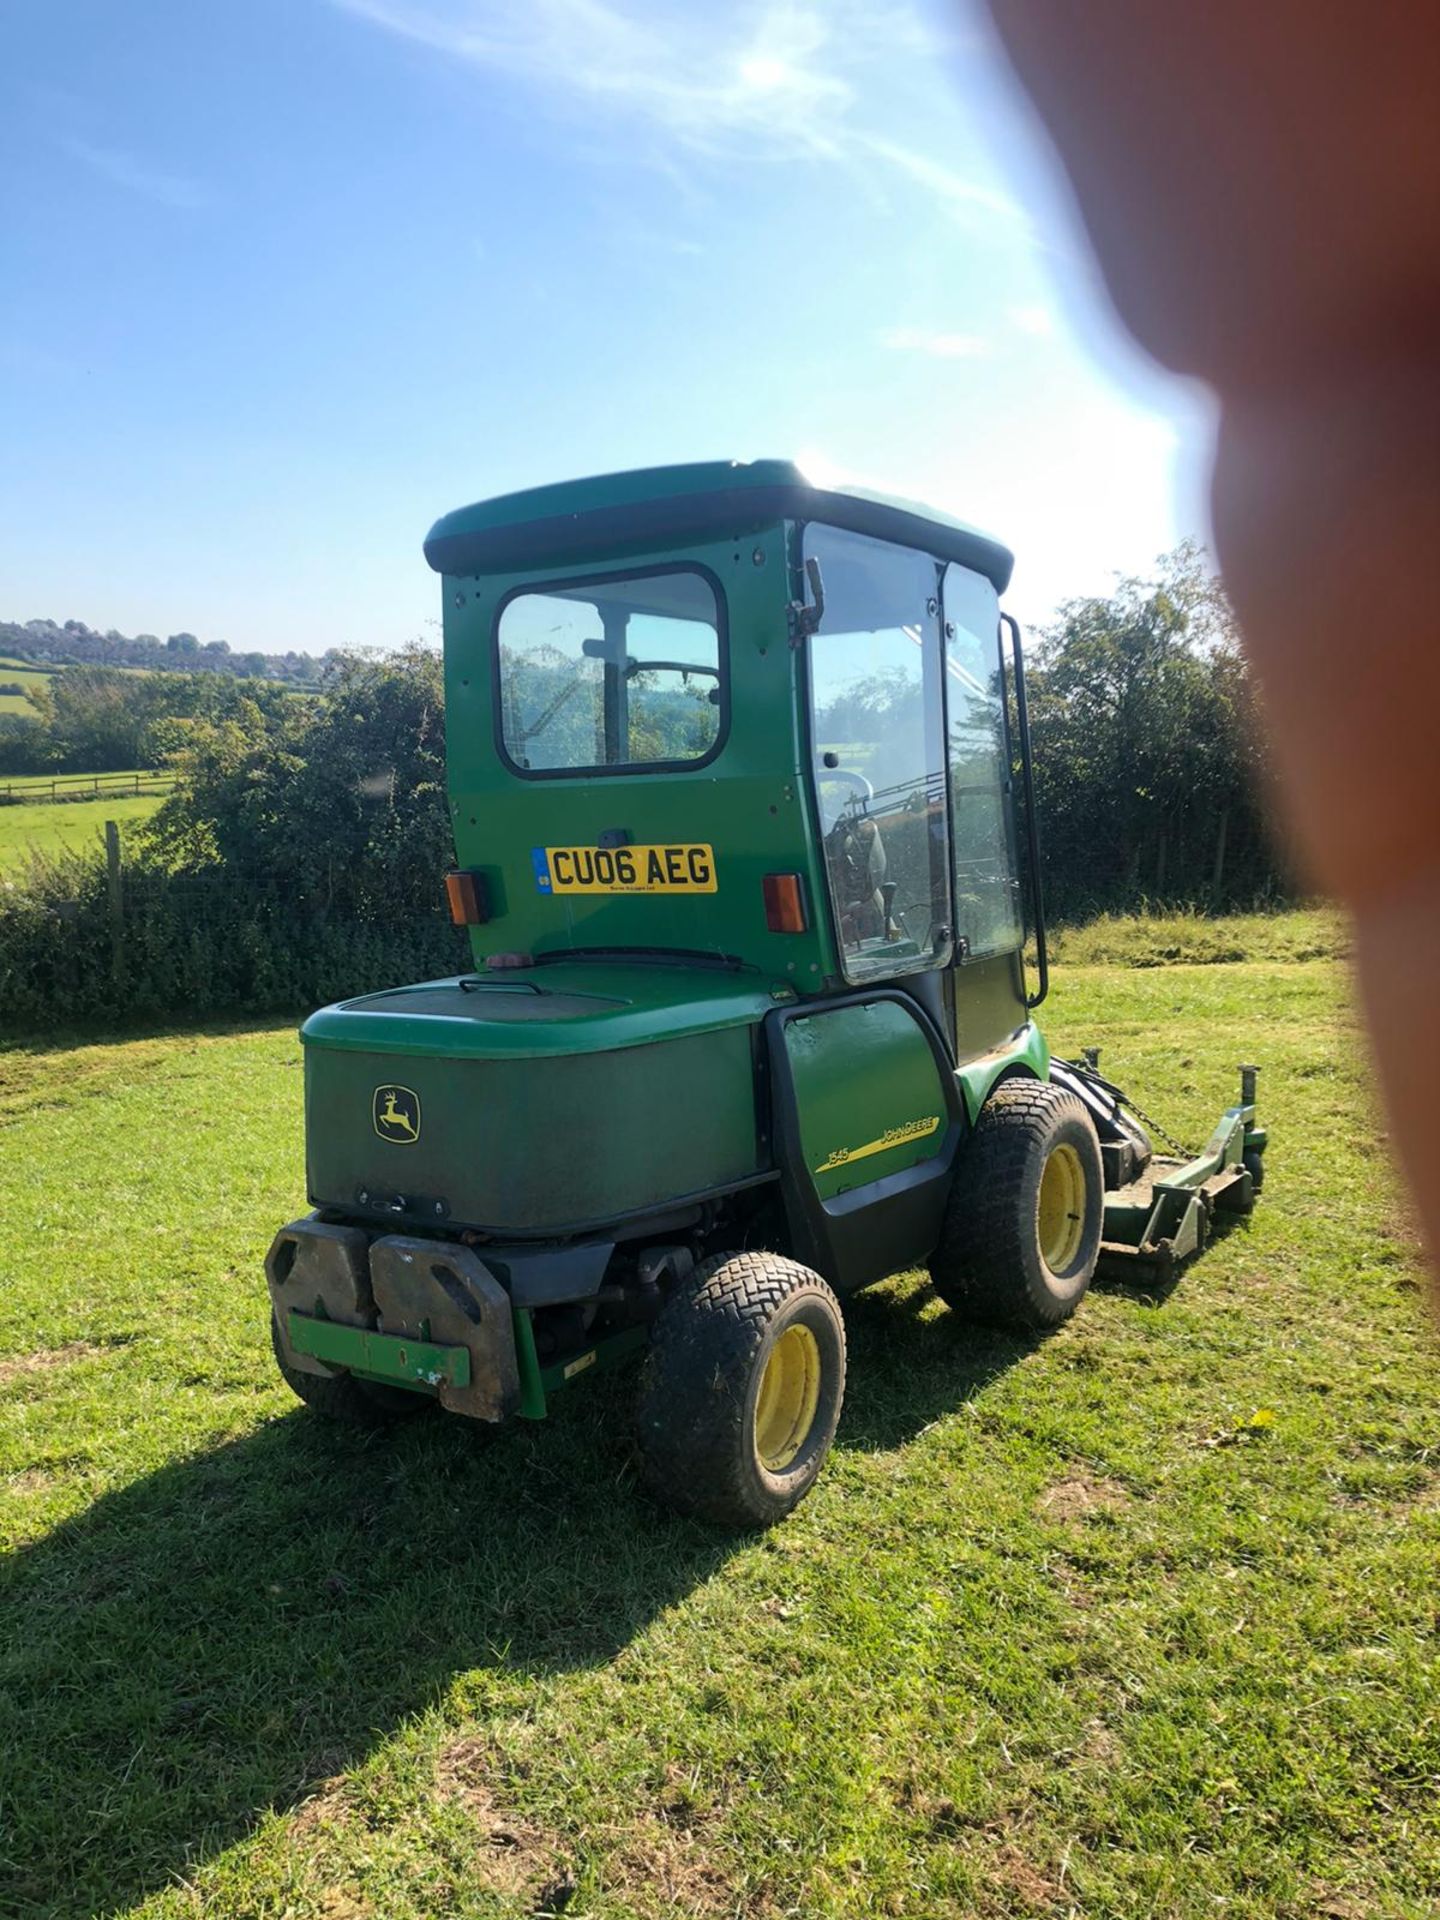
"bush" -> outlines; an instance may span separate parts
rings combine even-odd
[[[29,1031],[123,1024],[187,1015],[292,1012],[402,981],[455,973],[469,966],[468,946],[459,930],[436,913],[399,922],[326,912],[298,904],[284,885],[246,886],[221,878],[197,880],[150,871],[126,873],[117,947],[103,866],[87,857],[72,856],[53,863],[36,863],[24,878],[0,881],[0,1025]]]
[[[221,720],[198,723],[177,760],[178,787],[141,836],[138,859],[124,872],[117,946],[103,862],[81,855],[32,864],[29,873],[0,882],[0,1023],[33,1030],[183,1015],[291,1011],[397,982],[454,973],[469,966],[469,943],[443,912],[442,874],[453,857],[444,789],[443,714],[438,660],[418,648],[385,661],[349,660],[328,695],[314,702],[240,700]]]

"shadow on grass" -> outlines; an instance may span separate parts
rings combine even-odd
[[[247,1834],[264,1808],[290,1805],[318,1781],[357,1762],[399,1721],[440,1698],[455,1673],[484,1668],[535,1676],[600,1665],[725,1561],[744,1540],[660,1514],[637,1489],[629,1441],[630,1383],[622,1374],[559,1403],[554,1421],[493,1436],[439,1415],[355,1437],[299,1410],[115,1493],[14,1556],[0,1575],[0,1912],[65,1920],[128,1906]],[[896,1446],[1025,1354],[1023,1343],[977,1335],[946,1318],[916,1323],[924,1293],[863,1296],[847,1305],[853,1366],[840,1444],[867,1449]]]
[[[848,1352],[846,1397],[836,1444],[847,1450],[888,1451],[901,1445],[942,1415],[977,1397],[990,1382],[1036,1350],[1039,1341],[970,1325],[948,1310],[926,1313],[936,1302],[931,1288],[924,1284],[898,1295],[890,1290],[860,1293],[844,1302]]]

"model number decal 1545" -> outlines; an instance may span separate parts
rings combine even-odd
[[[717,891],[713,847],[706,843],[659,845],[633,845],[610,848],[591,846],[533,848],[532,857],[538,891],[546,895],[676,893],[713,893]]]

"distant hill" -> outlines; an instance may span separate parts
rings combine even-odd
[[[126,636],[113,629],[101,633],[74,619],[60,624],[45,618],[20,623],[0,621],[0,655],[51,666],[93,665],[217,673],[239,678],[264,679],[308,688],[319,685],[334,649],[320,656],[299,652],[268,653],[259,651],[233,652],[224,640],[203,643],[188,631],[174,634],[163,640],[152,633]]]

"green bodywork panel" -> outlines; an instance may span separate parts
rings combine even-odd
[[[556,963],[517,971],[430,982],[367,995],[320,1010],[305,1022],[300,1035],[307,1048],[452,1058],[527,1059],[613,1051],[669,1039],[756,1025],[774,1005],[793,997],[789,988],[719,968],[628,963],[619,955],[614,960]]]
[[[946,559],[961,559],[1003,589],[1012,565],[1008,551],[954,519],[883,495],[813,488],[789,461],[699,464],[570,482],[482,502],[445,516],[430,533],[426,555],[444,577],[448,786],[458,866],[482,877],[490,917],[471,931],[476,965],[499,953],[556,954],[579,948],[639,948],[731,956],[806,995],[834,989],[841,981],[811,779],[803,647],[791,616],[806,594],[799,549],[805,518],[863,527]],[[721,604],[725,723],[714,753],[700,766],[522,770],[506,763],[498,743],[496,632],[502,606],[520,590],[558,589],[601,575],[679,567],[707,576]],[[715,891],[580,894],[549,891],[537,873],[536,850],[604,845],[713,848]],[[767,873],[800,875],[809,914],[804,932],[774,933],[766,925],[762,880]],[[892,955],[901,973],[920,958],[913,948]]]
[[[1049,1079],[1050,1050],[1043,1034],[1033,1022],[1028,1022],[1021,1030],[1000,1046],[960,1064],[957,1070],[967,1115],[973,1125],[995,1084],[1004,1076],[1017,1073],[1041,1080]]]
[[[824,907],[825,887],[800,733],[796,655],[789,645],[787,533],[779,524],[744,539],[648,555],[661,565],[684,559],[708,569],[723,591],[727,617],[729,725],[717,755],[701,768],[522,774],[504,764],[497,749],[492,669],[493,631],[499,605],[514,588],[535,584],[535,570],[446,583],[445,630],[448,780],[458,865],[483,875],[496,915],[471,935],[477,967],[496,951],[556,954],[575,948],[644,948],[738,957],[771,979],[816,992],[838,971]],[[636,846],[704,844],[714,848],[714,893],[546,895],[536,881],[535,848],[596,845],[603,834],[619,830]],[[765,924],[763,876],[772,872],[801,873],[809,901],[809,929],[799,934],[771,934]],[[594,567],[548,568],[546,583],[593,574]]]
[[[528,1234],[571,1231],[746,1180],[762,1170],[753,1055],[760,1021],[777,1002],[756,980],[717,969],[571,962],[468,982],[444,981],[364,997],[314,1014],[304,1027],[308,1186],[312,1204],[414,1225]],[[414,1118],[414,1135],[376,1125],[387,1087]]]
[[[930,1046],[913,1015],[895,1001],[860,1002],[788,1019],[783,1030],[794,1085],[805,1169],[822,1201],[935,1156],[945,1139],[949,1113],[940,1072]]]

